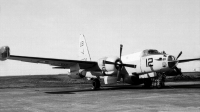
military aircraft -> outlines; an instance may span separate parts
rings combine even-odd
[[[92,80],[93,89],[100,89],[101,84],[100,81],[103,78],[105,84],[109,84],[121,82],[130,84],[135,85],[144,84],[144,87],[148,88],[154,86],[158,88],[164,87],[166,72],[171,70],[175,70],[178,74],[182,75],[181,71],[177,68],[177,64],[180,63],[198,60],[200,60],[200,58],[189,59],[179,60],[177,59],[181,56],[182,52],[179,53],[177,57],[167,54],[164,52],[158,52],[158,50],[152,49],[146,49],[142,51],[122,56],[122,49],[123,45],[120,45],[120,55],[111,57],[104,57],[96,61],[91,61],[91,59],[87,45],[84,35],[80,35],[79,42],[79,60],[59,59],[46,58],[38,57],[18,56],[14,55],[10,55],[10,49],[7,45],[0,48],[0,60],[3,61],[7,59],[16,60],[33,63],[49,64],[50,65],[57,69],[68,69],[69,71],[68,76],[74,79],[81,79],[86,77]]]

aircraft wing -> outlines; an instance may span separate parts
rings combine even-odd
[[[95,61],[87,61],[75,60],[59,59],[47,58],[35,57],[21,56],[11,55],[6,59],[15,60],[27,62],[34,63],[48,64],[52,66],[57,66],[54,68],[62,68],[69,69],[70,67],[71,66],[78,63],[80,67],[80,69],[85,69],[87,71],[100,71],[102,70],[98,67],[98,63]]]

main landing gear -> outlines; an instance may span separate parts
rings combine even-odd
[[[156,73],[156,77],[152,78],[150,78],[144,79],[144,86],[145,88],[156,87],[157,89],[161,89],[161,88],[165,87],[165,83],[166,75],[163,73]]]
[[[151,78],[147,78],[145,79],[144,80],[144,88],[148,88],[152,87],[152,79]]]
[[[93,88],[91,89],[96,90],[100,89],[101,84],[100,83],[100,78],[94,78],[92,82]]]

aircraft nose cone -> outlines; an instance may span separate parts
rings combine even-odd
[[[167,61],[168,59],[168,67],[171,68],[175,67],[177,63],[177,60],[176,62],[175,57],[170,55],[170,57],[169,55]]]
[[[170,55],[169,57],[168,55],[168,61],[175,61],[175,57]]]

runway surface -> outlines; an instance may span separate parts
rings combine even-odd
[[[30,83],[16,84],[12,83],[12,85],[0,85],[0,112],[66,112],[84,112],[89,111],[102,112],[119,112],[123,111],[130,112],[164,112],[168,111],[175,112],[200,112],[200,81],[193,82],[166,82],[166,88],[162,89],[145,89],[141,86],[132,86],[120,84],[121,85],[116,85],[104,86],[99,90],[95,91],[91,90],[91,84],[68,84],[66,83],[61,86],[57,86],[56,83],[50,81],[51,85],[39,86],[40,85],[35,86],[35,84],[31,85]],[[52,86],[55,84],[56,86]]]

